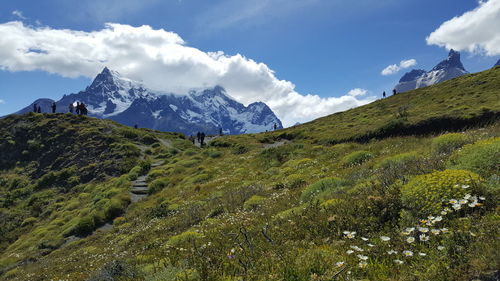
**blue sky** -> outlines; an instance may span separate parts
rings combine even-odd
[[[90,0],[84,1],[62,0],[17,0],[2,2],[0,9],[0,24],[21,20],[25,26],[34,30],[44,28],[90,32],[103,30],[106,22],[135,26],[148,25],[154,30],[162,29],[178,34],[184,41],[183,45],[205,52],[221,51],[228,56],[239,54],[256,62],[262,62],[272,71],[277,79],[289,81],[295,85],[294,91],[304,96],[309,94],[328,99],[345,97],[350,90],[358,88],[368,91],[364,96],[379,96],[382,91],[390,91],[407,69],[393,75],[383,76],[381,72],[386,66],[414,58],[418,64],[412,68],[430,69],[447,55],[447,48],[427,44],[426,38],[446,21],[477,8],[479,4],[476,0],[378,0],[341,1],[337,0],[147,0],[138,1],[124,0]],[[44,97],[58,99],[64,94],[82,90],[91,82],[92,71],[82,70],[83,76],[69,78],[63,71],[57,69],[56,74],[49,74],[46,69],[27,70],[3,66],[0,53],[0,105],[0,115],[11,113],[31,103],[35,98]],[[462,49],[462,60],[467,70],[477,72],[491,67],[500,57],[495,53],[487,55],[482,52],[468,52]],[[342,108],[342,103],[331,101],[328,106],[320,110],[322,114],[361,104],[351,102]],[[306,121],[317,115],[302,112],[298,118],[286,117],[292,120]],[[281,104],[264,96],[264,100],[280,108]],[[240,100],[246,103],[250,101],[242,92]],[[295,106],[307,106],[312,103],[302,103]],[[139,74],[130,72],[136,78]]]

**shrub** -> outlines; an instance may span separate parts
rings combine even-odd
[[[469,171],[461,170],[445,170],[414,177],[410,182],[401,188],[401,197],[403,205],[414,218],[418,218],[425,217],[429,215],[438,215],[443,208],[443,201],[447,201],[451,199],[459,199],[464,197],[466,193],[477,195],[481,193],[482,180],[479,175]],[[468,188],[462,188],[462,185],[468,186]]]
[[[255,195],[254,195],[248,199],[244,204],[244,209],[247,210],[254,210],[258,208],[264,202],[265,198],[261,196]]]
[[[148,181],[151,181],[163,176],[165,176],[167,172],[165,170],[161,170],[162,169],[158,170],[154,170],[150,172],[149,171],[148,177]]]
[[[218,151],[213,151],[209,153],[209,156],[212,158],[220,158],[222,156],[222,152]]]
[[[405,176],[410,175],[416,174],[420,171],[421,161],[423,160],[421,156],[416,153],[404,153],[385,158],[377,164],[376,163],[375,168],[379,170],[381,180],[385,185],[389,185],[393,183],[398,179],[403,180]]]
[[[431,149],[434,154],[448,154],[461,147],[469,142],[467,136],[463,134],[459,133],[448,133],[450,134],[445,134],[437,137],[432,140]]]
[[[454,169],[466,169],[477,173],[482,176],[487,177],[498,172],[498,167],[500,167],[500,137],[497,137],[479,141],[473,144],[466,145],[461,149],[454,152],[450,158],[447,166]]]
[[[243,154],[247,153],[250,149],[246,146],[239,144],[237,145],[235,145],[233,149],[233,153],[237,155]]]
[[[94,219],[92,216],[88,215],[80,219],[71,231],[71,234],[78,236],[84,236],[90,234],[95,228],[95,224]]]
[[[301,197],[300,197],[303,202],[308,201],[313,199],[320,193],[326,191],[334,191],[346,183],[345,181],[339,178],[333,177],[329,177],[331,178],[325,178],[314,183],[309,186],[302,191]]]
[[[142,169],[140,166],[135,166],[129,171],[128,175],[130,180],[135,180],[140,176]]]
[[[292,174],[288,176],[287,177],[285,183],[285,187],[293,189],[294,188],[298,188],[303,186],[306,185],[306,181],[303,179],[303,175],[297,174]]]
[[[191,231],[187,231],[178,235],[172,236],[167,242],[167,246],[174,247],[179,247],[185,245],[187,245],[192,246],[195,241],[204,237],[203,235],[197,232]]]
[[[210,180],[211,178],[211,176],[207,174],[199,174],[201,175],[197,175],[191,178],[191,183],[196,184],[204,183]]]
[[[110,220],[122,214],[127,206],[126,202],[121,201],[118,199],[113,198],[107,203],[106,204],[104,208],[104,215],[106,220]]]
[[[357,151],[352,153],[345,156],[342,160],[342,164],[345,166],[352,166],[359,165],[374,157],[373,154],[367,151]]]
[[[148,193],[151,194],[155,193],[160,191],[166,187],[170,184],[170,180],[167,178],[159,178],[149,183],[148,188]]]

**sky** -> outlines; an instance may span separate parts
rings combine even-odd
[[[286,126],[309,121],[319,117],[365,104],[380,98],[383,91],[390,92],[404,73],[414,68],[429,70],[446,56],[450,48],[461,51],[464,67],[471,72],[478,72],[492,67],[500,57],[500,28],[493,28],[500,26],[500,0],[479,1],[475,0],[364,0],[352,1],[330,0],[83,0],[0,0],[0,116],[15,112],[39,98],[59,99],[64,94],[74,93],[85,89],[105,65],[129,78],[142,81],[148,87],[160,93],[167,92],[186,93],[191,89],[221,85],[227,90],[227,94],[245,104],[258,101],[266,102]]]

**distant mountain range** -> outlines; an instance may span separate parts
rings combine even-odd
[[[436,84],[441,82],[461,76],[469,73],[464,67],[460,59],[460,53],[451,49],[447,58],[438,64],[430,71],[419,69],[414,69],[407,73],[400,79],[399,84],[395,85],[395,90],[399,93]]]
[[[283,128],[282,123],[265,103],[258,102],[245,106],[228,96],[224,88],[218,86],[197,91],[191,91],[186,94],[159,94],[146,88],[139,82],[123,77],[117,72],[105,68],[84,91],[63,96],[57,103],[57,112],[68,112],[68,108],[71,103],[82,102],[86,105],[90,116],[101,118],[110,119],[126,125],[166,131],[180,132],[189,135],[196,134],[199,130],[211,134],[219,133],[220,127],[225,134],[233,134],[254,133],[273,130],[275,125],[279,128]],[[49,112],[51,104],[56,101],[49,99],[39,99],[15,114],[20,114],[32,111],[34,103],[42,107],[42,112]]]

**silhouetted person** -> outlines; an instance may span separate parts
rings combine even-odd
[[[135,123],[134,128],[137,129],[138,127],[137,123],[136,125]]]
[[[277,125],[278,124],[274,123],[274,130],[277,130]]]
[[[35,102],[33,105],[33,112],[36,112],[34,113],[38,112],[37,104]]]
[[[204,145],[205,133],[203,132],[201,132],[200,137],[200,145],[203,146]]]
[[[86,106],[82,101],[81,106],[81,114],[86,115],[88,114],[88,111]]]
[[[74,109],[73,103],[70,103],[68,109],[69,107],[69,113],[73,113]]]
[[[80,115],[81,109],[80,103],[78,102],[77,101],[76,110],[76,114],[79,115]]]
[[[37,111],[39,113],[41,113],[41,108],[42,107],[38,106]]]
[[[383,94],[383,98],[387,97],[386,96],[386,92],[384,90]]]
[[[194,145],[195,144],[195,140],[194,136],[190,135],[189,139],[193,144]]]
[[[197,134],[197,140],[200,144],[201,142],[201,132],[197,132],[196,136]]]
[[[221,127],[219,130],[219,135],[222,136],[223,135],[223,131]]]
[[[52,113],[56,113],[56,107],[57,107],[55,102],[53,102],[52,106],[51,104]]]
[[[393,89],[393,95],[396,95],[397,93],[396,89]]]

